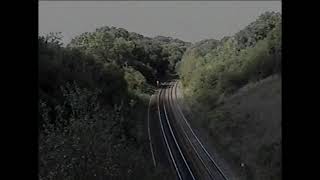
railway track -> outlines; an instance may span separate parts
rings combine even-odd
[[[195,180],[195,178],[185,157],[178,143],[174,132],[169,121],[165,105],[162,99],[160,98],[162,93],[164,93],[165,90],[160,89],[158,96],[158,113],[160,124],[162,135],[164,139],[165,143],[167,149],[173,166],[176,174],[179,180]]]
[[[158,93],[157,102],[158,114],[162,137],[163,137],[166,150],[168,153],[172,168],[179,180],[193,180],[197,179],[220,180],[228,180],[228,179],[219,167],[212,156],[211,156],[197,136],[194,132],[187,119],[184,115],[177,100],[177,82],[169,82],[167,87],[161,88]]]
[[[191,146],[202,165],[205,170],[210,178],[210,179],[219,180],[228,180],[228,179],[221,169],[207,150],[203,144],[195,133],[190,125],[190,124],[187,119],[184,115],[179,104],[178,105],[177,94],[177,88],[178,82],[175,82],[172,88],[170,88],[170,97],[171,107],[175,113],[176,117],[176,119],[182,130],[185,137],[191,145]]]

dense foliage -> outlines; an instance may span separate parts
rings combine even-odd
[[[39,57],[39,153],[40,179],[144,179],[156,179],[155,174],[151,169],[152,165],[150,161],[145,155],[147,149],[144,122],[148,103],[143,94],[150,93],[155,79],[165,76],[168,71],[174,71],[175,63],[179,61],[188,44],[178,40],[166,41],[145,37],[136,33],[132,33],[120,28],[102,27],[91,33],[84,33],[74,38],[66,47],[62,47],[60,33],[51,33],[47,36],[38,38]],[[166,170],[160,170],[162,174],[166,174]]]
[[[185,42],[178,39],[174,39],[170,37],[158,36],[157,36],[153,39],[159,42],[162,45],[164,54],[167,54],[167,56],[169,63],[169,67],[168,67],[171,72],[174,72],[175,70],[176,65],[181,59],[183,55],[186,50],[191,44],[192,43]]]
[[[224,96],[232,93],[249,82],[259,80],[276,73],[281,73],[281,17],[280,13],[268,12],[259,17],[256,21],[251,23],[245,28],[231,37],[224,38],[220,41],[214,40],[204,40],[190,47],[186,52],[179,66],[179,71],[182,82],[185,89],[186,95],[191,96],[197,101],[206,104],[210,107],[219,101]]]
[[[185,50],[191,44],[179,40],[166,37],[158,36],[154,38],[145,37],[136,33],[129,32],[121,28],[109,27],[102,27],[91,33],[84,33],[74,38],[68,46],[74,49],[79,49],[88,54],[92,54],[97,59],[102,62],[112,62],[120,66],[131,66],[138,71],[143,74],[146,79],[149,83],[154,83],[154,80],[164,76],[168,70],[174,71],[175,64],[180,60]]]
[[[224,38],[219,41],[212,39],[201,41],[188,48],[178,66],[185,97],[194,115],[194,123],[201,127],[203,131],[207,133],[211,140],[219,151],[219,154],[223,156],[228,160],[234,171],[238,173],[237,178],[248,180],[252,179],[269,180],[281,179],[281,64],[282,60],[281,53],[281,14],[272,12],[266,12],[260,16],[253,22],[233,36]],[[245,163],[243,167],[238,166],[241,163]]]

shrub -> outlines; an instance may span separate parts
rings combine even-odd
[[[130,91],[137,92],[142,92],[146,90],[146,80],[144,76],[138,71],[137,71],[131,67],[127,67],[126,69],[125,67],[125,75],[124,77],[128,85],[129,92]]]
[[[128,179],[140,169],[139,162],[145,161],[140,147],[126,131],[130,130],[127,125],[127,120],[122,116],[123,106],[118,106],[113,110],[100,106],[98,102],[99,90],[92,91],[84,88],[79,88],[75,82],[62,87],[62,93],[65,98],[65,103],[57,105],[53,110],[44,103],[41,99],[39,109],[40,114],[43,121],[43,130],[40,131],[39,138],[39,175],[40,179]],[[54,122],[48,115],[50,111],[55,111],[57,115]],[[66,109],[69,109],[69,116],[64,116]]]

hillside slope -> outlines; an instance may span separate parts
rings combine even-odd
[[[203,107],[199,104],[193,104],[192,108],[193,117],[198,117],[192,119],[193,126],[198,129],[209,142],[227,162],[229,162],[232,168],[238,175],[242,179],[251,180],[249,179],[270,180],[281,179],[281,98],[281,76],[274,75],[255,83],[251,83],[245,86],[229,97],[224,99],[214,110],[209,110]],[[241,163],[245,164],[241,168]]]

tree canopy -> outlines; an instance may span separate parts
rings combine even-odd
[[[179,73],[187,95],[197,98],[199,102],[207,102],[209,106],[215,103],[220,97],[233,92],[249,82],[250,81],[256,81],[262,79],[275,73],[281,73],[281,13],[267,12],[259,16],[257,20],[251,23],[233,36],[224,38],[219,41],[212,39],[204,40],[194,44],[187,49],[179,66]]]

